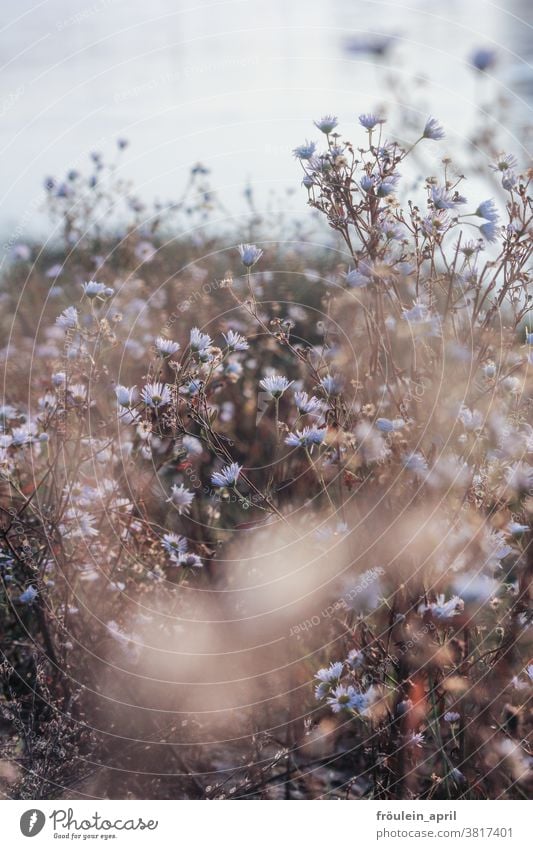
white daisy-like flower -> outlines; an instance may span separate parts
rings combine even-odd
[[[173,485],[171,489],[171,494],[167,501],[172,503],[177,509],[180,514],[188,514],[190,511],[190,507],[195,497],[194,493],[186,488],[183,484],[178,485]]]

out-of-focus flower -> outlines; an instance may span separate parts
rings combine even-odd
[[[470,57],[470,64],[478,71],[483,72],[491,68],[496,64],[497,58],[497,51],[491,48],[481,47],[474,50]]]
[[[250,268],[257,263],[263,254],[263,250],[252,244],[241,244],[238,248],[242,263],[246,268]]]
[[[376,421],[376,425],[377,429],[384,433],[388,433],[400,430],[405,427],[406,423],[404,419],[400,418],[395,419],[391,420],[387,418],[378,418]]]
[[[295,158],[302,160],[309,160],[313,157],[316,150],[316,143],[312,141],[307,141],[301,145],[297,146],[293,151]]]
[[[321,410],[322,402],[314,396],[309,397],[307,393],[303,391],[299,391],[294,393],[295,404],[300,414],[311,414]]]
[[[78,313],[77,309],[73,306],[69,306],[58,316],[56,320],[56,324],[64,329],[75,329],[78,324]]]
[[[106,284],[91,280],[83,284],[83,288],[84,290],[83,294],[90,299],[93,299],[103,295],[107,289]]]
[[[423,139],[436,140],[441,140],[445,137],[445,133],[443,128],[440,124],[437,119],[433,117],[429,117],[426,122],[423,132],[422,137]]]
[[[122,385],[117,385],[115,388],[115,392],[119,405],[127,408],[132,406],[135,401],[136,387],[126,387]]]
[[[23,604],[30,604],[34,602],[38,595],[38,591],[33,585],[29,585],[22,593],[19,597],[19,602]]]
[[[370,113],[360,114],[358,118],[360,125],[369,131],[373,130],[377,125],[385,123],[385,119],[379,117],[374,114]]]
[[[171,494],[167,501],[171,502],[177,509],[180,514],[188,514],[190,511],[190,507],[195,497],[194,492],[190,491],[182,484],[178,485],[173,485],[171,489]]]
[[[493,199],[488,199],[479,204],[475,212],[475,215],[484,219],[490,222],[496,223],[499,218],[499,214]]]
[[[338,117],[330,115],[326,115],[314,122],[315,126],[322,132],[327,135],[328,135],[337,127],[338,123]]]

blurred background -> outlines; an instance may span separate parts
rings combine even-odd
[[[311,121],[328,112],[338,115],[348,137],[358,114],[399,98],[404,108],[418,111],[420,126],[433,113],[446,125],[449,145],[465,138],[492,77],[498,93],[512,101],[512,120],[503,129],[513,152],[525,148],[521,128],[529,123],[533,88],[531,22],[531,7],[526,0],[506,0],[504,8],[487,0],[410,0],[406,3],[380,0],[169,0],[40,0],[4,0],[0,45],[1,76],[0,139],[2,162],[0,233],[5,245],[29,234],[45,237],[47,225],[42,209],[43,179],[49,174],[62,176],[72,168],[85,167],[91,150],[113,158],[118,137],[131,142],[119,165],[126,177],[134,179],[141,196],[166,202],[180,196],[192,164],[199,161],[210,168],[212,181],[230,217],[245,214],[244,188],[252,182],[257,205],[264,205],[273,192],[280,195],[299,184],[299,172],[290,150],[304,139],[318,136]],[[479,49],[495,51],[485,72],[475,72],[470,59]],[[294,207],[301,211],[305,198],[298,196]]]

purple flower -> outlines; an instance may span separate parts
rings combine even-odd
[[[490,222],[495,223],[498,221],[499,215],[493,199],[489,199],[482,202],[477,208],[475,212],[476,216],[483,218]]]

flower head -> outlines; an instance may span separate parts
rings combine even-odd
[[[201,332],[198,327],[193,327],[190,332],[190,346],[192,350],[201,354],[207,352],[212,345],[212,340],[209,335]]]
[[[499,218],[499,214],[493,199],[489,199],[479,204],[475,212],[475,215],[484,219],[491,222],[496,223]]]
[[[211,477],[212,484],[216,487],[228,487],[235,486],[239,477],[242,467],[242,466],[234,462],[222,468],[220,472],[213,473]]]
[[[180,344],[171,340],[166,339],[162,337],[158,337],[155,342],[155,348],[158,356],[163,359],[167,358],[171,356],[176,353],[180,348]]]
[[[435,140],[440,140],[445,137],[445,133],[443,127],[439,123],[436,118],[430,116],[427,120],[423,131],[422,138],[426,139]]]
[[[294,433],[289,433],[285,440],[285,444],[292,447],[311,447],[322,443],[326,434],[326,429],[324,428],[305,427],[300,431],[298,430]]]
[[[30,604],[34,602],[38,595],[38,591],[33,585],[29,585],[22,593],[19,597],[19,602],[23,604]]]
[[[322,403],[319,399],[314,396],[309,397],[307,393],[303,391],[294,392],[294,398],[297,409],[300,414],[311,414],[321,409]]]
[[[496,51],[490,48],[481,47],[475,50],[470,57],[470,61],[473,67],[478,71],[483,72],[494,66],[497,60],[497,55]]]
[[[260,381],[260,386],[271,395],[275,399],[280,398],[289,387],[293,381],[289,381],[286,377],[279,375],[272,375],[265,378]]]
[[[187,551],[188,543],[185,537],[172,533],[166,533],[162,539],[163,548],[171,555],[178,556],[185,553]]]
[[[73,306],[69,306],[58,316],[56,320],[56,324],[64,329],[73,329],[77,327],[78,323],[78,313],[77,309]]]
[[[171,489],[171,494],[167,501],[172,503],[177,509],[179,514],[188,514],[195,495],[192,491],[188,490],[183,484],[178,485],[173,485]]]
[[[316,150],[316,143],[312,141],[307,141],[301,145],[297,146],[293,151],[295,158],[302,160],[310,160],[313,156]]]
[[[328,136],[338,125],[338,120],[336,116],[329,115],[325,115],[319,120],[314,122],[315,126],[322,132]]]
[[[230,329],[227,334],[223,334],[225,340],[227,345],[228,349],[233,352],[244,351],[249,348],[249,344],[245,337],[238,333]]]
[[[146,405],[154,409],[158,409],[171,403],[171,394],[168,385],[158,382],[153,382],[145,385],[141,393],[141,398]]]
[[[379,117],[371,113],[365,114],[360,114],[358,119],[361,126],[362,126],[369,131],[373,130],[377,125],[385,122],[385,119]]]
[[[241,244],[238,248],[242,263],[246,268],[250,268],[257,263],[263,254],[263,251],[255,245],[251,244]]]
[[[332,690],[331,694],[327,699],[327,703],[334,713],[339,713],[344,710],[354,710],[361,711],[364,707],[365,700],[363,695],[352,686],[347,686],[340,684]]]
[[[83,284],[84,294],[87,298],[93,299],[106,293],[107,289],[106,284],[93,281],[88,281]]]

